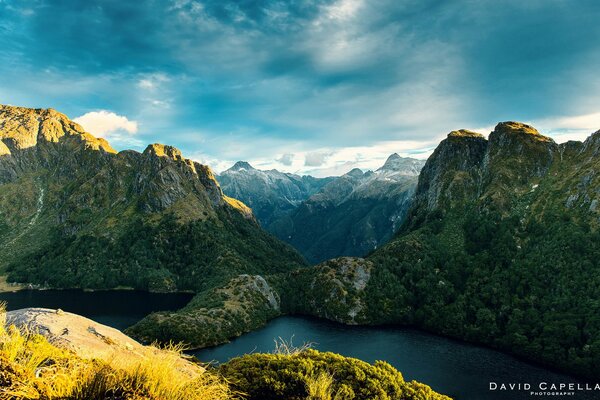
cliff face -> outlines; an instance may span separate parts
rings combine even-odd
[[[449,132],[447,138],[441,142],[427,161],[422,169],[416,191],[416,208],[430,211],[440,207],[459,203],[467,197],[476,195],[481,185],[481,171],[487,148],[487,140],[480,134],[464,130]]]
[[[0,247],[5,256],[0,263],[10,270],[10,279],[56,286],[108,287],[123,285],[161,290],[201,287],[203,279],[193,276],[217,260],[217,266],[200,275],[208,281],[215,275],[229,276],[225,265],[234,265],[238,273],[245,272],[245,268],[261,269],[250,256],[249,242],[257,244],[257,252],[273,252],[269,247],[283,251],[284,259],[266,263],[276,269],[287,264],[298,265],[299,259],[293,251],[261,231],[250,210],[242,203],[223,194],[210,168],[183,157],[177,148],[160,144],[149,145],[143,153],[129,150],[116,153],[104,139],[95,138],[65,116],[53,110],[0,106]],[[175,249],[173,240],[198,241],[193,248]],[[136,279],[124,266],[129,266],[146,278]],[[36,266],[35,257],[44,254],[45,266]],[[201,252],[200,261],[192,258]]]

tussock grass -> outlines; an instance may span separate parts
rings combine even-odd
[[[86,360],[69,351],[55,347],[41,335],[20,330],[13,326],[6,327],[6,316],[4,304],[0,304],[0,400],[18,399],[73,400],[125,399],[130,400],[146,399],[167,400],[228,400],[240,397],[231,391],[227,382],[213,373],[192,367],[188,369],[181,368],[181,357],[182,347],[178,345],[170,345],[165,348],[157,349],[142,359],[123,358],[116,355],[110,360]]]
[[[274,349],[272,353],[275,354],[290,356],[301,353],[305,351],[314,347],[315,343],[311,342],[305,342],[301,345],[297,346],[293,344],[293,338],[294,338],[293,334],[290,340],[286,340],[280,337],[274,340]]]
[[[308,393],[307,400],[330,400],[334,399],[333,395],[333,391],[334,379],[332,375],[326,372],[322,372],[315,376],[310,376],[305,379],[306,389]]]

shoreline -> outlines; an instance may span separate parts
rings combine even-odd
[[[457,337],[436,332],[423,328],[410,325],[392,324],[349,324],[313,315],[298,313],[284,313],[267,321],[265,324],[255,329],[244,332],[239,335],[228,338],[227,341],[216,344],[200,347],[188,347],[185,352],[190,355],[190,353],[229,344],[234,340],[249,333],[265,328],[268,324],[277,319],[283,317],[294,317],[325,322],[336,325],[350,328],[367,329],[371,328],[411,330],[458,343],[494,351],[514,358],[514,359],[548,371],[569,376],[575,379],[586,381],[591,378],[584,375],[580,375],[564,369],[558,368],[553,364],[543,362],[533,359],[521,356],[516,352],[509,349],[505,349],[485,343],[476,341],[470,341]],[[108,289],[57,288],[41,287],[29,287],[22,284],[14,284],[6,283],[6,276],[0,276],[0,293],[14,293],[22,291],[36,291],[40,292],[49,291],[76,291],[84,293],[107,292],[131,292],[135,291],[152,294],[194,294],[197,292],[191,291],[158,292],[128,287],[119,287]],[[10,285],[12,290],[1,290],[7,287],[2,285]]]

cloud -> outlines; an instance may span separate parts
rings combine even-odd
[[[305,154],[304,158],[305,160],[304,165],[306,166],[315,167],[322,166],[330,155],[330,154],[322,152],[311,152],[306,154]]]
[[[542,132],[554,138],[557,142],[561,143],[571,140],[583,141],[592,133],[600,130],[600,112],[581,115],[566,116],[547,118],[532,122],[532,124]]]
[[[345,168],[351,164],[363,169],[373,168],[394,151],[425,156],[444,134],[457,128],[484,127],[502,120],[527,120],[559,140],[588,135],[600,102],[600,83],[596,66],[600,64],[600,52],[592,38],[600,36],[600,2],[589,1],[575,8],[565,2],[545,0],[492,2],[473,1],[315,0],[304,2],[269,0],[245,2],[226,0],[189,0],[120,2],[35,0],[36,8],[21,2],[0,2],[0,97],[13,104],[36,107],[53,107],[69,115],[82,115],[91,110],[119,110],[120,115],[135,116],[135,121],[125,120],[116,130],[85,128],[127,145],[143,136],[132,132],[127,122],[137,122],[145,140],[172,143],[188,154],[200,154],[215,165],[247,158],[256,166],[302,172],[319,168]],[[60,19],[60,28],[47,30],[48,22]]]
[[[285,153],[275,160],[278,162],[286,166],[291,166],[293,162],[294,158],[294,154],[290,153]]]
[[[134,137],[138,131],[138,125],[137,121],[133,121],[124,116],[118,115],[116,113],[105,110],[94,111],[89,112],[72,120],[81,125],[87,131],[98,137],[102,137],[117,145],[132,146],[142,146],[140,139]]]
[[[138,130],[138,123],[135,121],[130,121],[127,117],[118,115],[113,112],[104,110],[89,112],[79,117],[72,119],[91,133],[97,136],[104,137],[118,131],[124,131],[130,134],[136,134]]]

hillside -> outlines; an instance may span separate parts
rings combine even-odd
[[[274,220],[295,209],[298,205],[335,178],[316,178],[308,175],[302,176],[289,173],[285,173],[275,170],[262,170],[256,169],[246,162],[240,160],[230,168],[219,174],[217,178],[224,193],[229,196],[240,200],[249,206],[262,226],[266,228]]]
[[[330,182],[292,211],[272,222],[267,228],[277,236],[292,245],[305,256],[309,262],[316,263],[339,256],[363,256],[389,240],[402,222],[412,202],[418,175],[424,161],[402,157],[393,153],[379,170],[364,173],[359,169],[354,169]]]
[[[297,272],[292,285],[314,282],[311,291],[302,290],[287,303],[291,312],[305,312],[351,323],[412,325],[437,333],[493,346],[523,357],[588,377],[600,376],[600,216],[600,130],[583,142],[569,142],[559,145],[530,126],[514,122],[499,123],[488,139],[474,132],[454,131],[439,145],[424,167],[419,178],[415,201],[403,227],[394,239],[364,260],[357,259],[317,270],[304,269]],[[359,287],[352,278],[345,283],[337,276],[348,269],[349,264],[368,267]],[[332,289],[339,293],[328,303],[314,303],[314,295],[326,296]]]
[[[209,167],[185,158],[177,148],[159,144],[149,145],[143,153],[129,150],[117,152],[104,140],[95,138],[65,116],[53,110],[0,106],[0,250],[3,254],[0,267],[7,272],[9,281],[26,282],[52,287],[109,288],[123,286],[161,291],[206,289],[225,282],[241,273],[273,273],[286,271],[303,265],[301,258],[295,251],[262,230],[247,207],[242,203],[223,194]]]

